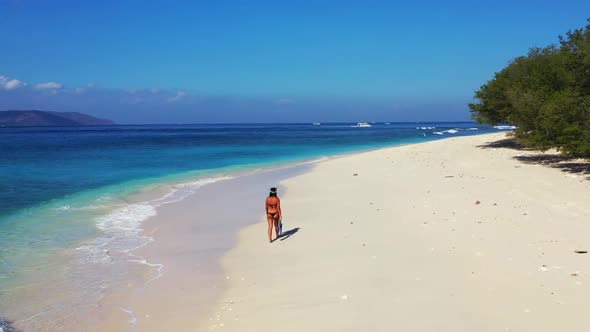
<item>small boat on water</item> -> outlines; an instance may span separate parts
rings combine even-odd
[[[356,127],[373,127],[368,123],[364,122],[360,122],[356,124]]]
[[[319,122],[316,122],[312,123],[312,125],[315,125],[318,126],[322,124]]]

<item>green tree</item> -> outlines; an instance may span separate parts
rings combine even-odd
[[[508,123],[517,126],[514,135],[520,142],[530,147],[544,149],[557,148],[566,154],[576,156],[590,156],[590,23],[585,28],[569,31],[565,37],[559,37],[559,44],[553,44],[543,48],[531,48],[526,56],[518,57],[475,92],[476,103],[469,104],[472,115],[478,122],[491,124]]]

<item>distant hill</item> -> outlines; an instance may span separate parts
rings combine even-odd
[[[0,111],[0,126],[80,126],[103,125],[112,125],[115,123],[110,120],[96,118],[89,115],[77,112],[55,112],[31,110],[25,111],[16,111],[10,110],[8,111]]]

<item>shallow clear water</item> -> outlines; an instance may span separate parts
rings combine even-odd
[[[130,260],[130,251],[154,240],[140,234],[141,222],[153,214],[158,206],[182,199],[204,184],[216,181],[229,174],[367,149],[497,131],[493,128],[477,127],[472,123],[408,123],[374,124],[369,128],[358,128],[349,124],[184,125],[87,127],[78,128],[0,128],[0,294],[0,313],[12,313],[21,317],[7,317],[11,319],[23,319],[23,311],[7,302],[23,295],[23,288],[35,293],[44,290],[38,276],[51,276],[68,284],[76,284],[91,293],[112,281],[107,278],[88,278],[85,273],[100,271],[96,264],[119,262],[123,256]],[[30,318],[38,308],[32,307],[24,315]],[[148,197],[142,194],[147,190],[153,194]],[[80,290],[73,289],[72,295]]]

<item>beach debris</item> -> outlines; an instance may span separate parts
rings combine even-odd
[[[340,297],[342,300],[348,300],[349,298],[349,296],[345,294]]]
[[[445,176],[445,178],[454,178],[454,176],[448,175],[450,176]]]
[[[578,254],[585,254],[589,252],[585,250],[584,250],[575,250],[574,252]]]
[[[481,202],[478,200],[476,200],[475,203],[475,205],[479,205]]]
[[[350,221],[351,226],[353,224],[355,223],[352,221]]]
[[[547,272],[548,271],[548,267],[547,269],[546,265],[543,265],[538,269],[543,272]]]
[[[358,176],[358,173],[354,173],[353,176]]]
[[[571,276],[579,276],[579,274],[577,271],[573,273],[571,273]]]

